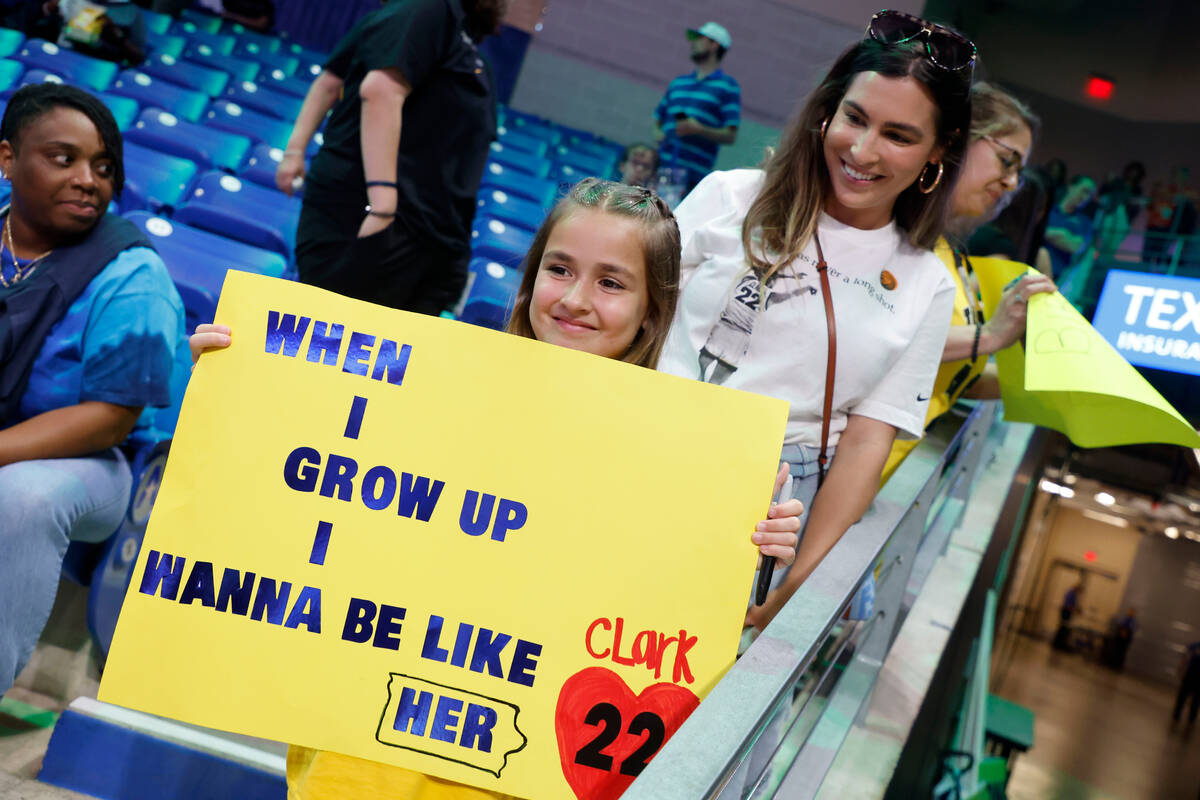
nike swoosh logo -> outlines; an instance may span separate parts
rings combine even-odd
[[[918,402],[924,402],[930,400],[929,396],[922,397],[919,393],[917,397]]]

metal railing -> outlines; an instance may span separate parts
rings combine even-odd
[[[876,683],[904,621],[964,515],[985,464],[992,459],[1008,427],[998,422],[995,403],[980,403],[965,416],[946,415],[886,484],[863,519],[852,527],[623,796],[635,800],[764,797],[808,798],[817,796],[848,735],[861,724]],[[842,619],[862,582],[878,568],[875,613],[865,622]],[[1016,467],[1012,459],[1001,468],[1010,472],[989,490],[1003,493]],[[1023,432],[1024,439],[1007,445],[1024,451],[1030,433]]]

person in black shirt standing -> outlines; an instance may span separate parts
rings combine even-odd
[[[337,46],[307,94],[276,176],[277,186],[290,195],[305,180],[304,201],[297,233],[296,260],[301,281],[346,295],[406,310],[436,314],[455,304],[465,284],[475,198],[496,126],[494,88],[490,71],[477,50],[477,43],[498,26],[506,0],[397,0],[365,16]],[[305,177],[304,151],[329,109],[322,146]]]

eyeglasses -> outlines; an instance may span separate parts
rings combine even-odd
[[[949,71],[957,71],[973,66],[977,53],[974,43],[952,30],[906,13],[884,9],[872,16],[867,32],[873,40],[885,45],[896,45],[924,36],[927,56],[934,65]]]
[[[1022,154],[1016,149],[999,141],[991,135],[983,135],[978,138],[986,140],[996,148],[1000,148],[996,152],[997,157],[1005,171],[1005,175],[1020,175],[1024,165]]]

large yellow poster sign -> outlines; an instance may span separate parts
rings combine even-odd
[[[1035,295],[1029,302],[1025,344],[1018,343],[996,354],[1005,414],[1007,420],[1029,422],[1059,430],[1081,447],[1102,447],[1141,443],[1169,443],[1194,448],[1200,447],[1200,435],[1092,326],[1060,293]],[[984,304],[989,314],[995,309],[1005,284],[1031,270],[1025,265],[992,257],[973,260]]]
[[[757,555],[748,537],[767,510],[786,418],[786,404],[449,321],[396,312],[292,283],[231,271],[216,317],[233,328],[233,346],[203,357],[192,378],[164,481],[128,592],[101,687],[101,699],[186,721],[381,761],[525,797],[613,797],[623,790],[733,662]]]

